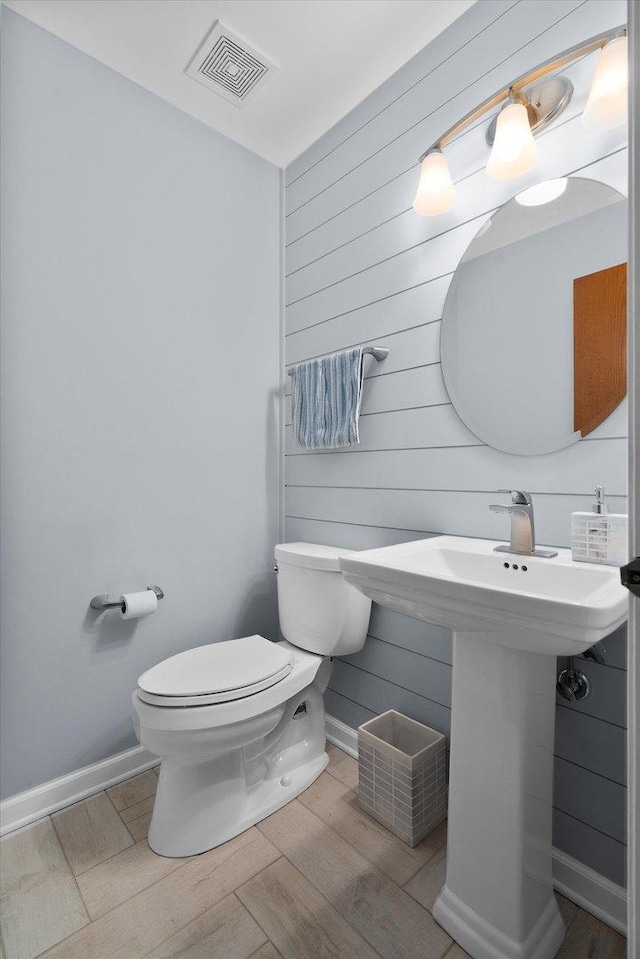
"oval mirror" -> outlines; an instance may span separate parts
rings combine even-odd
[[[486,222],[470,244],[453,277],[444,308],[441,336],[442,371],[454,408],[469,429],[484,442],[500,450],[525,456],[550,452],[572,444],[604,422],[626,395],[626,309],[627,199],[615,189],[590,179],[571,178],[542,183],[510,200]]]

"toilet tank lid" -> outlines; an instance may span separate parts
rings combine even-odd
[[[339,571],[339,558],[351,555],[355,551],[335,547],[298,542],[275,545],[275,558],[278,564],[286,564],[321,570]]]

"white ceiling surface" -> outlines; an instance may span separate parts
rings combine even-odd
[[[467,9],[475,0],[249,0],[3,0],[6,6],[99,61],[277,165],[286,166]],[[184,74],[184,69],[210,27],[217,18],[281,67],[243,108],[235,107]]]

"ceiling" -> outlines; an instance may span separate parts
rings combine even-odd
[[[191,115],[282,168],[303,151],[473,4],[472,0],[258,0],[2,0],[6,6]],[[183,73],[202,39],[217,19],[281,67],[242,108],[237,108]]]

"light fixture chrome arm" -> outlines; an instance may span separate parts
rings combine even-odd
[[[522,103],[524,98],[523,89],[567,65],[603,47],[612,40],[627,34],[626,26],[622,25],[592,37],[588,40],[573,46],[560,55],[549,59],[534,70],[521,75],[488,98],[454,124],[431,145],[419,158],[419,164],[432,152],[441,150],[465,129],[486,114],[513,96]]]

